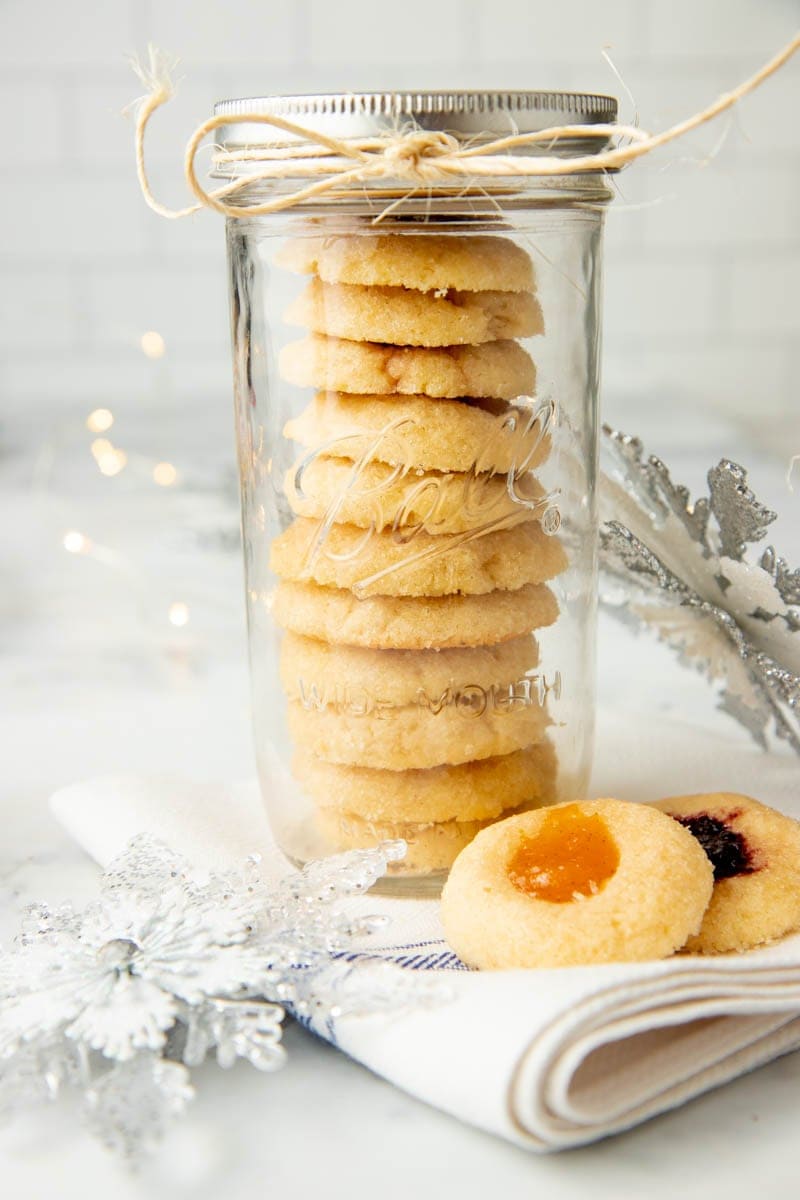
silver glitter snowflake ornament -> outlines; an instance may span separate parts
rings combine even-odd
[[[285,1061],[281,1038],[284,1006],[302,1019],[331,1019],[347,1011],[395,1007],[411,998],[404,971],[389,964],[353,964],[347,960],[362,938],[384,924],[383,919],[348,915],[343,900],[368,890],[406,850],[402,841],[331,857],[272,884],[262,880],[255,857],[240,871],[197,882],[187,861],[144,834],[134,839],[103,875],[99,898],[80,913],[71,907],[30,906],[12,950],[0,955],[0,1113],[53,1097],[70,1084],[81,1091],[88,1123],[106,1144],[132,1158],[154,1147],[170,1118],[182,1112],[193,1093],[188,1067],[198,1066],[212,1050],[223,1068],[243,1057],[260,1070],[274,1070]]]
[[[601,559],[607,585],[602,600],[619,616],[652,630],[680,652],[681,658],[721,685],[721,708],[741,722],[764,749],[770,729],[800,754],[800,570],[791,570],[769,545],[753,563],[744,557],[749,547],[762,541],[776,514],[760,504],[747,485],[746,471],[726,458],[708,472],[709,496],[692,503],[687,488],[673,483],[664,462],[653,456],[644,459],[641,441],[605,427],[604,450],[609,461],[601,481]]]

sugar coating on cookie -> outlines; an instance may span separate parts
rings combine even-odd
[[[298,517],[271,543],[270,568],[281,578],[298,581],[309,580],[321,585],[354,590],[358,595],[433,596],[453,594],[482,594],[498,589],[517,589],[525,584],[547,582],[566,567],[566,553],[557,538],[545,535],[538,521],[526,520],[509,528],[493,529],[483,534],[435,535],[422,531],[406,542],[396,540],[388,530],[375,532],[348,525],[333,525],[327,531],[313,519]]]
[[[555,794],[557,763],[555,749],[549,739],[507,755],[424,769],[415,768],[399,771],[327,763],[305,752],[296,754],[293,766],[294,774],[319,806],[343,811],[370,821],[416,823],[497,819],[503,812],[552,802]]]
[[[288,632],[282,640],[280,655],[280,676],[288,698],[311,702],[311,698],[329,697],[358,710],[374,705],[380,712],[390,707],[417,703],[421,697],[430,696],[438,705],[448,690],[504,688],[524,680],[538,663],[538,646],[534,636],[528,635],[489,646],[452,649],[411,650],[380,650],[334,644]]]
[[[518,340],[544,331],[530,256],[507,237],[434,234],[424,225],[418,233],[388,234],[381,227],[357,235],[289,239],[275,261],[313,277],[286,316],[310,332],[281,351],[278,371],[292,385],[323,389],[306,410],[286,424],[284,433],[307,451],[284,477],[284,496],[296,519],[272,542],[270,564],[280,583],[264,600],[285,630],[279,660],[295,774],[316,806],[318,824],[335,850],[403,836],[410,852],[395,871],[407,875],[444,869],[488,820],[554,799],[557,770],[556,754],[548,738],[550,693],[558,686],[538,671],[538,645],[530,630],[555,621],[559,607],[544,583],[566,569],[567,556],[555,533],[557,511],[534,473],[550,454],[554,406],[535,400],[536,366]]]
[[[481,292],[421,292],[410,288],[330,284],[315,277],[286,312],[286,321],[318,333],[350,340],[386,343],[399,346],[439,347],[453,345],[474,345],[486,342],[539,335],[544,328],[541,306],[535,296],[528,292],[485,291]]]
[[[606,799],[548,807],[506,819],[483,830],[457,858],[442,894],[441,913],[447,941],[468,965],[488,969],[551,967],[660,958],[676,952],[699,928],[713,888],[713,868],[695,839],[681,825],[652,818],[664,816],[651,806]]]
[[[551,718],[540,697],[537,682],[520,682],[509,685],[471,686],[446,690],[438,695],[425,693],[417,703],[403,706],[365,707],[351,703],[347,695],[308,696],[305,702],[289,701],[287,711],[288,730],[296,743],[325,761],[398,771],[461,763],[509,754],[544,739]]]
[[[333,849],[339,851],[372,847],[385,840],[404,839],[407,844],[406,856],[389,873],[408,875],[423,874],[447,870],[459,854],[488,823],[484,820],[468,821],[464,820],[424,823],[408,823],[400,821],[381,822],[364,819],[352,813],[340,812],[331,808],[319,808],[316,814],[316,824]]]
[[[284,628],[333,643],[382,649],[427,649],[490,645],[523,635],[528,631],[552,625],[558,617],[558,601],[545,584],[529,584],[514,590],[497,590],[481,595],[460,595],[399,597],[377,596],[360,599],[349,590],[285,580],[279,583],[270,598],[274,620]]]
[[[671,797],[658,802],[653,806],[673,817],[695,836],[712,862],[715,875],[714,891],[699,932],[687,942],[686,951],[709,954],[744,950],[776,939],[800,927],[800,823],[785,815],[747,796],[728,793],[716,793]]]
[[[279,355],[279,373],[289,383],[354,394],[421,394],[438,398],[472,396],[508,400],[533,393],[536,383],[536,370],[530,355],[514,340],[488,342],[479,346],[460,345],[434,348],[386,345],[368,341],[354,341],[313,333],[283,347]]]
[[[512,479],[493,473],[423,471],[366,459],[356,461],[313,454],[306,456],[286,472],[284,492],[293,511],[299,515],[355,525],[364,528],[424,529],[432,534],[465,532],[502,517],[527,511],[532,516],[542,513],[549,503],[543,488],[530,471]]]
[[[325,282],[378,286],[399,286],[427,292],[448,290],[525,292],[534,290],[535,282],[532,260],[524,250],[508,239],[492,235],[372,234],[365,235],[300,238],[286,240],[275,259],[276,264],[301,274],[316,274]]]
[[[324,391],[297,417],[287,421],[283,435],[322,455],[355,460],[367,453],[371,459],[403,467],[450,472],[472,472],[523,473],[544,463],[550,451],[550,438],[538,413],[526,406],[488,400],[435,399],[423,396],[351,395]]]

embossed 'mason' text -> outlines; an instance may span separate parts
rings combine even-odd
[[[474,684],[446,688],[440,694],[432,695],[420,688],[410,704],[425,709],[434,717],[445,711],[455,711],[466,717],[479,717],[489,712],[501,714],[525,708],[544,706],[548,698],[559,700],[562,688],[562,677],[558,670],[549,677],[543,673],[534,673],[508,684],[483,686]],[[321,685],[299,678],[297,682],[300,702],[306,711],[333,712],[356,717],[369,716],[385,717],[399,708],[409,707],[373,696],[362,686],[343,684]]]

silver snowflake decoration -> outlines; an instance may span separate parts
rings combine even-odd
[[[800,571],[792,570],[770,545],[753,562],[744,557],[749,547],[762,541],[776,514],[763,506],[748,487],[745,469],[726,458],[708,472],[709,496],[692,502],[686,487],[674,484],[664,463],[654,456],[645,458],[641,441],[605,427],[604,449],[610,461],[601,482],[601,560],[608,585],[602,600],[619,616],[651,629],[680,652],[681,658],[721,685],[721,708],[741,722],[764,749],[770,729],[800,754]]]
[[[154,1147],[170,1118],[182,1112],[193,1094],[189,1071],[213,1051],[223,1068],[243,1057],[260,1070],[274,1070],[285,1061],[281,1038],[284,1008],[305,1020],[330,1020],[347,1011],[392,1007],[409,1002],[413,992],[400,967],[350,962],[363,937],[384,924],[382,918],[348,916],[345,899],[367,891],[406,850],[402,841],[324,859],[274,884],[262,880],[255,857],[241,871],[197,882],[187,861],[144,834],[135,839],[103,875],[99,898],[85,909],[31,905],[11,950],[0,955],[0,1113],[55,1096],[68,1084],[80,1089],[88,1122],[104,1143],[132,1158]]]

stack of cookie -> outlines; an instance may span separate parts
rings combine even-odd
[[[410,846],[403,870],[416,874],[445,868],[481,827],[509,812],[553,799],[556,768],[554,749],[546,736],[549,719],[536,674],[538,647],[533,631],[557,619],[557,602],[545,584],[567,566],[563,547],[540,526],[543,490],[533,471],[549,453],[548,437],[529,407],[511,402],[535,390],[535,364],[517,340],[544,329],[529,256],[512,242],[494,237],[389,234],[294,240],[281,253],[280,264],[313,277],[286,317],[310,332],[283,350],[279,368],[287,382],[319,389],[308,408],[286,426],[285,435],[303,447],[303,456],[287,473],[284,490],[296,518],[272,545],[271,566],[279,578],[273,612],[285,631],[281,666],[296,775],[317,806],[319,823],[336,849],[369,844],[386,837],[404,837]]]

